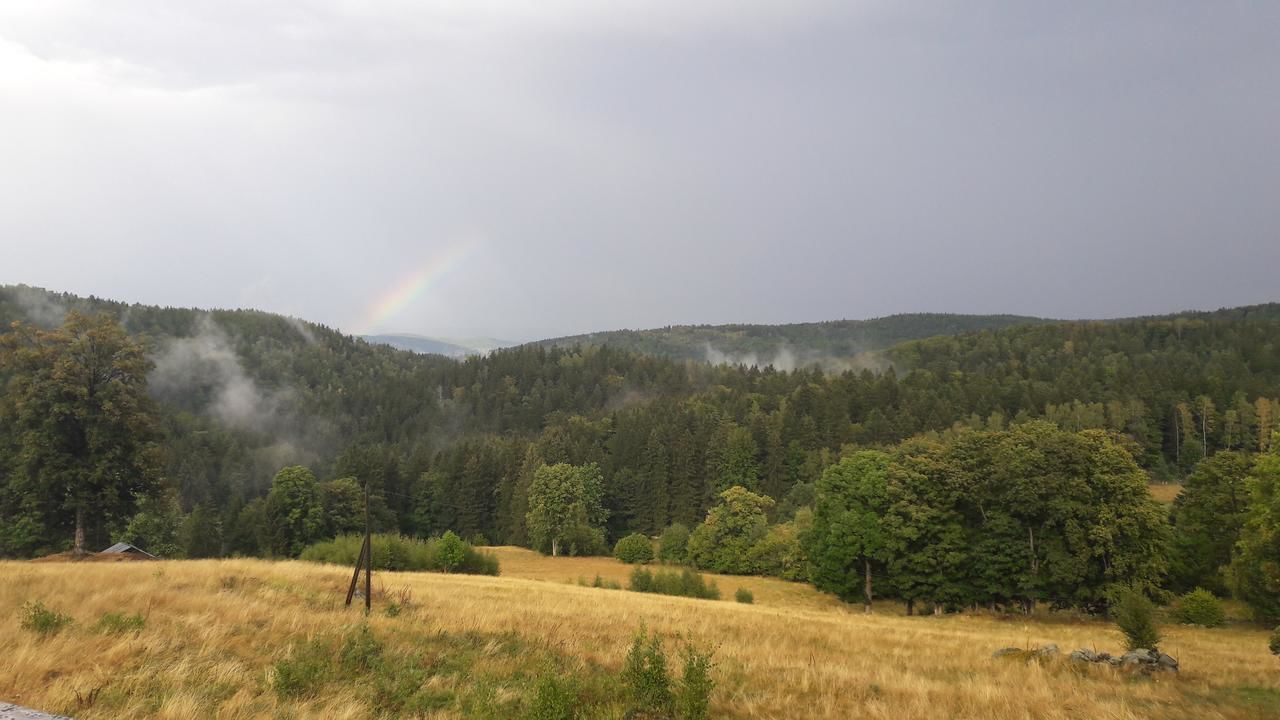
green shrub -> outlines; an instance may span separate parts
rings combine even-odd
[[[374,636],[372,631],[367,624],[362,624],[352,632],[348,633],[344,639],[340,653],[340,662],[343,669],[348,672],[369,672],[377,668],[382,655],[382,645]]]
[[[102,615],[95,627],[96,631],[105,634],[122,634],[141,631],[145,627],[146,619],[142,614],[134,614],[112,613],[108,612]]]
[[[24,603],[20,611],[22,615],[21,627],[43,636],[54,635],[72,623],[73,619],[68,615],[51,610],[45,607],[41,601]]]
[[[655,632],[651,638],[643,626],[633,640],[624,665],[622,676],[632,707],[660,717],[670,716],[673,705],[670,678],[660,636]]]
[[[752,604],[754,601],[754,597],[752,592],[745,588],[738,588],[735,594],[735,600],[740,603],[747,604]]]
[[[464,564],[467,558],[468,545],[457,535],[451,531],[446,531],[438,542],[437,555],[439,559],[439,565],[444,572],[453,572]]]
[[[1156,650],[1160,641],[1160,635],[1155,620],[1155,607],[1147,597],[1139,591],[1127,588],[1119,594],[1111,609],[1116,623],[1126,639],[1126,647],[1130,650],[1142,648]]]
[[[678,563],[684,563],[687,558],[687,547],[690,531],[688,527],[679,523],[675,523],[664,530],[660,538],[658,556],[663,562]]]
[[[1277,626],[1271,636],[1269,643],[1269,648],[1271,653],[1280,656],[1280,626]]]
[[[675,701],[679,717],[683,720],[706,720],[709,716],[709,707],[710,695],[714,687],[714,680],[711,675],[712,665],[710,653],[703,653],[691,646],[685,648],[682,678],[676,693]]]
[[[652,571],[646,568],[637,568],[632,572],[629,590],[633,591],[708,599],[720,599],[719,588],[712,582],[706,581],[703,576],[689,569],[685,569],[679,572],[664,570]]]
[[[577,701],[571,681],[564,680],[553,674],[549,674],[539,679],[530,709],[526,716],[527,720],[574,720],[577,716]]]
[[[274,663],[271,681],[272,688],[283,699],[308,697],[329,681],[333,667],[331,648],[328,642],[317,639],[300,646],[294,647],[289,656]]]
[[[1179,599],[1174,613],[1177,620],[1185,624],[1200,625],[1206,627],[1216,627],[1222,625],[1225,621],[1225,613],[1220,601],[1210,592],[1201,588],[1197,588]]]
[[[452,532],[447,532],[444,537],[423,540],[391,534],[379,534],[372,537],[374,570],[455,572],[470,574],[497,575],[499,571],[497,558],[490,554],[476,550]],[[302,552],[301,559],[314,562],[354,566],[363,543],[363,536],[351,534],[311,545]]]
[[[616,559],[628,564],[647,563],[652,561],[654,557],[652,544],[648,537],[638,533],[634,533],[619,540],[614,547],[613,554]]]

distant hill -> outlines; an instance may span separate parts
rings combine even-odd
[[[714,325],[681,325],[645,330],[619,330],[562,337],[540,341],[536,344],[548,347],[570,347],[578,345],[606,345],[620,349],[663,357],[755,366],[772,365],[781,370],[814,364],[827,364],[836,359],[849,360],[862,353],[882,350],[905,341],[985,330],[997,330],[1013,326],[1051,323],[1059,321],[1016,315],[974,315],[930,313],[896,315],[868,320],[850,320],[774,325],[744,324]]]
[[[440,338],[411,334],[381,334],[360,336],[369,343],[387,345],[397,349],[420,353],[438,354],[457,359],[475,355],[485,355],[494,350],[512,346],[516,344],[492,338]]]

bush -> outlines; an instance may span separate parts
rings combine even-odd
[[[709,653],[703,653],[692,647],[686,647],[684,655],[684,662],[682,678],[675,697],[679,717],[683,720],[706,720],[709,716],[709,699],[715,683],[711,675],[713,664]]]
[[[654,571],[638,567],[632,572],[629,590],[633,591],[707,599],[720,599],[720,592],[714,582],[707,581],[700,574],[688,569],[679,572],[663,570]]]
[[[145,627],[146,618],[141,614],[135,614],[129,615],[121,613],[108,613],[103,614],[94,629],[104,634],[122,634],[141,631]]]
[[[1277,626],[1270,638],[1269,645],[1270,652],[1280,657],[1280,626]]]
[[[754,600],[753,592],[745,588],[738,588],[735,594],[735,600],[740,603],[747,604],[753,604]]]
[[[373,555],[374,570],[455,572],[470,574],[497,575],[499,571],[497,557],[477,550],[451,532],[447,532],[444,537],[423,540],[391,534],[372,535]],[[363,536],[351,534],[311,545],[302,552],[301,559],[314,562],[354,566],[363,543]]]
[[[574,720],[577,716],[577,701],[571,682],[551,674],[541,678],[536,688],[531,708],[527,715],[527,720]]]
[[[1160,641],[1160,635],[1155,620],[1155,607],[1147,597],[1138,590],[1126,589],[1120,593],[1112,607],[1112,612],[1117,625],[1126,638],[1126,647],[1130,650],[1143,648],[1155,651]]]
[[[1219,600],[1210,592],[1202,588],[1198,588],[1179,598],[1174,614],[1178,621],[1185,624],[1199,625],[1206,627],[1216,627],[1222,625],[1225,621],[1225,613]]]
[[[628,564],[647,563],[652,561],[654,556],[652,544],[648,537],[638,533],[634,533],[619,540],[614,547],[613,554],[616,559]]]
[[[73,619],[68,615],[51,610],[45,607],[41,601],[24,603],[20,611],[22,615],[21,627],[43,636],[54,635],[72,623]]]
[[[633,707],[661,717],[669,716],[673,705],[673,699],[664,651],[660,637],[655,633],[651,638],[643,626],[633,640],[623,668],[622,679]]]
[[[688,527],[678,522],[665,529],[660,537],[658,555],[663,562],[678,563],[686,563],[687,555],[687,547],[690,531]]]
[[[463,565],[467,558],[468,545],[457,535],[451,531],[446,531],[438,542],[438,551],[439,563],[444,572],[452,572]]]

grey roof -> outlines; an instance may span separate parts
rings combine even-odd
[[[102,553],[126,553],[135,552],[151,558],[159,559],[157,557],[137,547],[127,543],[121,542],[115,544],[108,548],[102,551]]]

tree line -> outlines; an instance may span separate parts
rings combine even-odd
[[[857,450],[895,451],[903,441],[950,444],[973,431],[999,434],[1045,419],[1064,431],[1103,430],[1133,456],[1140,470],[1160,480],[1190,479],[1205,457],[1269,452],[1280,415],[1280,355],[1274,352],[1280,326],[1275,305],[1175,318],[1019,326],[899,344],[879,356],[880,370],[834,372],[706,365],[599,347],[562,348],[520,347],[461,362],[370,345],[327,328],[264,313],[157,308],[46,294],[42,301],[80,312],[74,324],[39,323],[29,297],[0,287],[4,348],[0,355],[0,554],[27,556],[65,549],[75,536],[74,505],[96,509],[79,524],[90,545],[105,543],[139,522],[136,498],[145,498],[142,521],[206,529],[188,537],[219,537],[197,551],[221,554],[283,553],[285,545],[243,531],[261,521],[277,473],[283,467],[306,466],[333,498],[369,482],[378,530],[425,536],[452,530],[469,539],[536,545],[529,523],[530,489],[542,467],[595,465],[599,472],[602,545],[634,532],[656,535],[672,524],[695,528],[734,486],[767,499],[763,512],[771,529],[795,522],[798,508],[814,506],[823,472]],[[132,387],[146,387],[132,420],[122,416],[92,433],[79,421],[93,416],[93,405],[71,408],[88,390],[74,387],[30,395],[52,368],[109,326],[130,347]],[[35,438],[64,431],[102,440],[127,430],[141,451],[129,455],[136,467],[84,472],[42,459]],[[69,500],[58,477],[97,477]],[[593,543],[568,542],[566,552]]]

